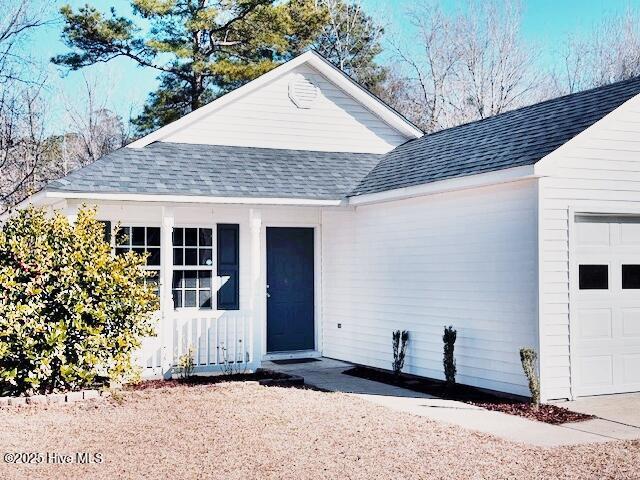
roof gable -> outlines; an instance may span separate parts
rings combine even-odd
[[[375,193],[430,183],[437,181],[527,165],[533,165],[550,154],[640,93],[640,77],[553,99],[482,120],[440,131],[406,143],[386,154],[382,160],[355,188],[351,196]]]
[[[182,143],[245,146],[249,147],[373,153],[385,153],[409,139],[419,137],[423,133],[400,115],[354,82],[315,52],[307,52],[228,94],[129,145],[132,148],[140,148],[156,141]]]

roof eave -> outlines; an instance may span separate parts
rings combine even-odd
[[[54,205],[59,202],[63,201],[65,199],[50,197],[48,196],[46,190],[40,190],[20,202],[9,209],[0,214],[0,222],[4,221],[12,215],[16,211],[31,207],[45,207]]]
[[[216,204],[259,205],[313,206],[335,206],[346,205],[346,199],[334,198],[322,199],[312,198],[278,197],[223,196],[180,195],[172,194],[117,193],[101,193],[93,192],[48,190],[44,192],[46,198],[55,199],[73,199],[103,201],[152,202],[201,204],[199,203]]]
[[[507,183],[540,177],[536,173],[533,165],[526,165],[476,174],[450,178],[432,182],[373,193],[349,196],[349,206],[359,206],[405,199],[418,197],[453,191],[475,188],[497,184]]]

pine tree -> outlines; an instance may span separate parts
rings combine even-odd
[[[219,96],[244,84],[308,49],[314,48],[347,74],[375,92],[386,75],[386,69],[378,65],[375,59],[382,49],[380,41],[384,30],[361,7],[357,1],[333,0],[289,0],[277,2],[273,0],[131,0],[134,18],[119,16],[113,8],[106,15],[89,4],[75,11],[68,5],[61,9],[65,24],[62,37],[70,52],[52,58],[54,63],[76,70],[120,57],[128,58],[143,67],[159,71],[159,87],[150,93],[142,112],[132,122],[140,136],[171,122],[209,102]]]
[[[268,0],[131,0],[135,19],[119,16],[113,8],[105,15],[92,6],[87,5],[75,11],[68,5],[60,9],[65,22],[62,38],[71,51],[51,59],[54,63],[76,70],[87,66],[121,57],[129,58],[142,67],[153,68],[159,72],[160,88],[151,93],[141,115],[133,121],[139,134],[144,134],[170,122],[205,104],[214,98],[255,78],[301,52],[312,44],[327,21],[327,10],[317,6],[315,0],[290,0],[283,2]]]

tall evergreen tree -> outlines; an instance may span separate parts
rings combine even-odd
[[[61,9],[65,23],[62,38],[71,51],[51,59],[55,63],[75,70],[119,57],[129,58],[142,67],[157,69],[159,87],[150,94],[141,114],[132,121],[139,134],[145,134],[171,122],[227,92],[244,84],[308,48],[314,48],[353,78],[374,91],[385,78],[386,69],[376,63],[375,58],[381,51],[383,28],[364,11],[357,0],[289,0],[278,2],[271,0],[131,0],[134,15],[133,19],[117,15],[113,8],[108,15],[88,5],[75,11],[68,5]]]
[[[168,123],[201,106],[217,96],[249,81],[299,53],[312,44],[327,21],[327,10],[317,6],[315,0],[288,0],[284,2],[269,0],[132,0],[134,19],[118,16],[113,8],[106,16],[94,7],[87,5],[75,11],[68,5],[60,9],[65,22],[62,38],[71,51],[51,59],[54,63],[76,70],[100,62],[106,62],[118,57],[127,57],[143,67],[154,68],[159,72],[160,87],[150,95],[142,113],[134,121],[139,134],[144,134]]]

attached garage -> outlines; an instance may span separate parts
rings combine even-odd
[[[620,393],[640,390],[640,216],[576,215],[573,252],[575,273],[572,277],[573,305],[575,312],[572,325],[575,375],[575,396]]]

